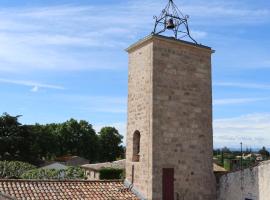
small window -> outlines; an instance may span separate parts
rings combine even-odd
[[[135,162],[139,162],[140,160],[140,136],[141,138],[140,133],[139,131],[135,131],[133,137],[133,156],[132,161]]]

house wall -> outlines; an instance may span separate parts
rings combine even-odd
[[[266,161],[259,164],[259,166],[241,171],[226,174],[226,175],[222,176],[219,182],[218,193],[218,200],[243,200],[247,199],[254,200],[269,200],[270,188],[270,161]]]
[[[99,176],[99,172],[95,170],[89,169],[83,169],[85,170],[85,174],[87,178],[87,180],[100,180]]]

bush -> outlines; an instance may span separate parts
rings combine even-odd
[[[106,168],[104,168],[99,171],[100,175],[100,180],[107,180],[122,179],[124,178],[124,170],[122,169]]]
[[[37,168],[35,166],[28,163],[26,163],[18,161],[0,161],[0,178],[3,178],[8,179],[13,178],[15,179],[20,178],[21,175],[27,171]]]
[[[66,169],[57,170],[55,169],[36,169],[28,171],[21,175],[21,178],[24,179],[28,179],[55,180],[72,180],[85,179],[84,171],[80,168],[76,167],[69,167]]]

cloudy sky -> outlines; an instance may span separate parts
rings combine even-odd
[[[0,112],[7,112],[13,115],[22,114],[21,122],[29,124],[37,122],[41,123],[62,122],[72,117],[76,119],[85,119],[92,123],[97,130],[102,126],[109,125],[117,127],[121,133],[125,135],[127,86],[127,55],[124,49],[141,38],[151,33],[153,26],[153,15],[158,15],[165,5],[167,0],[45,0],[0,0],[0,95],[1,99]],[[227,146],[232,147],[238,147],[241,141],[248,147],[270,146],[270,38],[270,1],[262,0],[242,0],[174,0],[182,12],[190,15],[190,26],[193,37],[201,43],[210,46],[217,51],[213,56],[214,121],[214,139],[215,147]]]

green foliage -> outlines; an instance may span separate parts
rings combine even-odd
[[[224,168],[228,171],[232,170],[231,169],[231,164],[229,159],[224,159]]]
[[[30,133],[27,131],[26,126],[21,125],[18,121],[19,116],[11,116],[6,113],[4,113],[0,118],[0,160],[17,160],[21,161],[30,160],[32,159],[32,154],[30,146],[32,138],[31,137]]]
[[[48,180],[74,180],[85,179],[84,171],[80,168],[76,167],[70,167],[67,169],[63,169],[59,170],[53,169],[36,169],[28,171],[22,174],[21,177],[23,179],[29,179]]]
[[[103,127],[99,133],[100,154],[100,160],[104,162],[109,162],[114,161],[118,158],[123,158],[124,156],[124,149],[122,145],[121,145],[123,137],[123,136],[119,134],[118,130],[113,127]]]
[[[110,180],[123,179],[124,177],[124,170],[120,169],[108,168],[104,168],[99,171],[100,175],[100,179],[103,180]]]
[[[91,163],[96,162],[113,161],[124,156],[124,149],[121,144],[123,138],[114,127],[106,127],[102,129],[98,136],[91,124],[83,120],[78,121],[74,119],[71,119],[63,123],[42,125],[38,124],[32,125],[23,125],[18,122],[19,116],[11,116],[5,113],[0,118],[0,160],[17,160],[31,163],[36,165],[45,160],[53,160],[55,157],[65,155],[76,155],[88,159]]]
[[[220,150],[224,153],[228,153],[228,154],[232,153],[230,149],[226,147],[224,147]]]
[[[269,150],[268,152],[264,146],[260,151],[259,149],[259,153],[262,155],[263,159],[268,159],[270,156]]]
[[[58,127],[58,134],[60,139],[58,144],[61,149],[60,150],[60,155],[69,154],[74,155],[78,155],[84,157],[88,159],[92,162],[97,161],[98,138],[91,124],[84,120],[78,121],[72,119],[66,122],[65,122]]]
[[[86,177],[83,169],[82,169],[78,167],[68,167],[65,171],[65,179],[86,179]]]
[[[36,168],[36,167],[28,163],[21,162],[17,161],[0,161],[0,178],[13,178],[15,179],[20,178],[21,175],[27,171],[31,170]]]
[[[26,172],[21,175],[21,178],[24,179],[47,179],[45,180],[50,179],[61,179],[61,175],[63,170],[47,169],[33,169],[35,170],[31,170]]]

